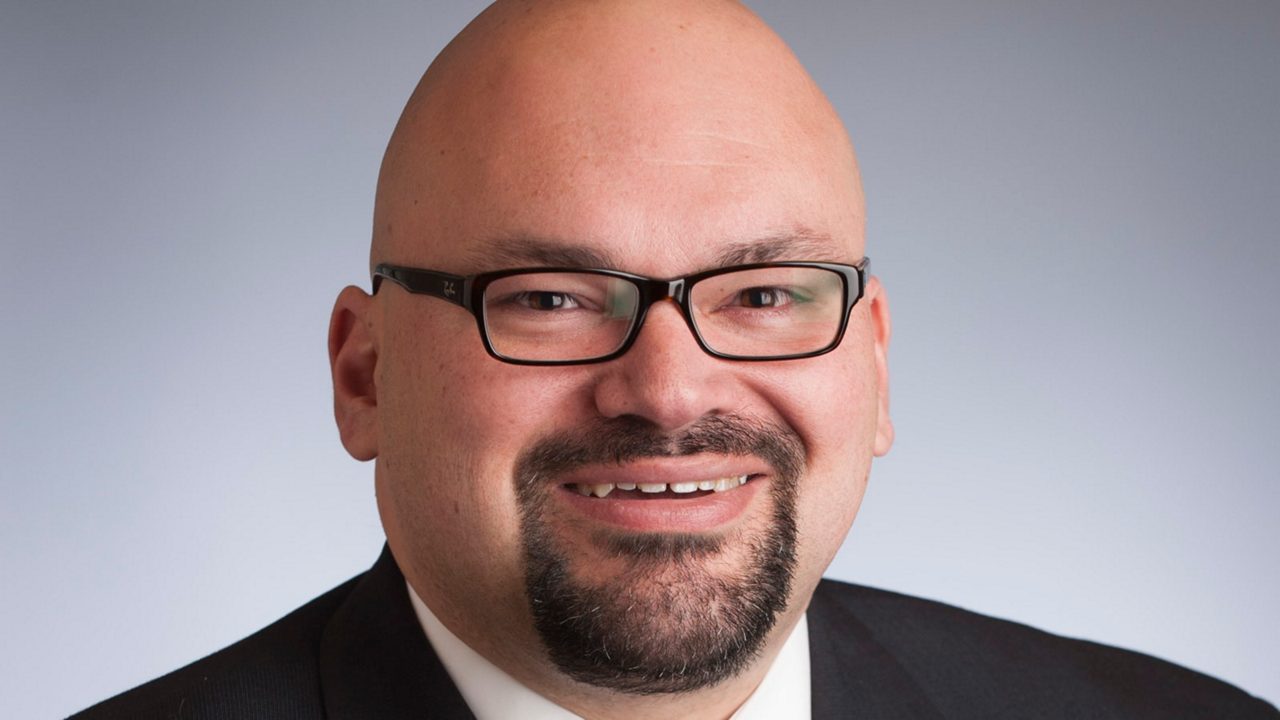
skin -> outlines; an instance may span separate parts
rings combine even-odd
[[[847,533],[863,496],[871,461],[891,446],[886,357],[891,325],[884,291],[874,278],[836,351],[799,361],[748,363],[714,359],[701,351],[672,303],[655,306],[634,346],[624,357],[594,366],[524,367],[501,363],[485,354],[472,316],[454,305],[384,286],[375,297],[349,286],[337,298],[329,334],[336,416],[344,446],[356,459],[374,459],[378,506],[392,552],[414,589],[451,632],[521,682],[584,717],[728,717],[758,685]],[[464,274],[544,263],[549,254],[598,254],[619,270],[670,278],[717,266],[728,256],[771,247],[783,259],[855,262],[864,255],[864,209],[853,149],[833,109],[784,44],[750,12],[733,2],[499,2],[473,21],[434,62],[415,91],[389,144],[379,181],[371,259]],[[807,455],[797,503],[798,563],[790,600],[755,665],[712,688],[674,695],[628,696],[576,682],[556,671],[535,633],[525,593],[513,469],[518,454],[552,432],[610,418],[636,415],[671,433],[716,414],[733,414],[787,426],[801,438]],[[558,505],[549,519],[565,546],[574,548],[573,573],[586,580],[606,582],[617,567]],[[769,493],[761,493],[726,532],[731,535],[767,521]],[[731,551],[708,561],[710,571],[738,566],[744,559]]]

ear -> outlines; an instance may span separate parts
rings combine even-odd
[[[870,277],[866,294],[869,305],[874,344],[874,358],[877,377],[877,392],[878,398],[876,434],[873,447],[873,451],[876,456],[883,456],[889,451],[894,439],[894,430],[889,411],[889,377],[887,359],[888,348],[891,334],[891,323],[887,295],[878,278]]]
[[[328,346],[334,393],[334,412],[342,443],[348,452],[358,460],[365,461],[377,457],[378,431],[376,373],[378,354],[375,332],[373,298],[358,287],[348,286],[338,296],[331,317],[328,336]]]

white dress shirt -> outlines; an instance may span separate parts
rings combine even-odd
[[[477,653],[448,630],[434,615],[411,587],[406,583],[414,611],[431,645],[462,696],[478,720],[581,720],[579,716],[556,704],[522,684]],[[810,689],[807,620],[803,614],[760,684],[742,706],[731,716],[731,720],[807,720],[810,716]]]

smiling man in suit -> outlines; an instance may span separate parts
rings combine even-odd
[[[347,451],[375,463],[376,492],[389,547],[373,569],[239,644],[91,710],[85,717],[505,718],[1062,717],[1275,717],[1274,708],[1220,682],[1142,655],[1066,639],[934,603],[821,580],[858,510],[873,459],[893,444],[888,397],[889,309],[865,254],[863,197],[854,152],[835,112],[783,42],[736,2],[586,1],[497,3],[474,21],[435,60],[410,99],[384,157],[376,201],[371,261],[373,292],[347,287],[334,307],[329,341],[337,422]]]

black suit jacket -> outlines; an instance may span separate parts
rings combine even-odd
[[[808,609],[813,718],[1280,718],[1275,708],[1223,682],[1144,655],[1087,642],[1057,637],[1028,627],[905,595],[823,580]],[[230,720],[240,718],[363,720],[474,717],[429,645],[412,611],[402,574],[386,549],[370,571],[336,588],[244,640],[174,672],[72,716],[80,720],[137,719]]]

